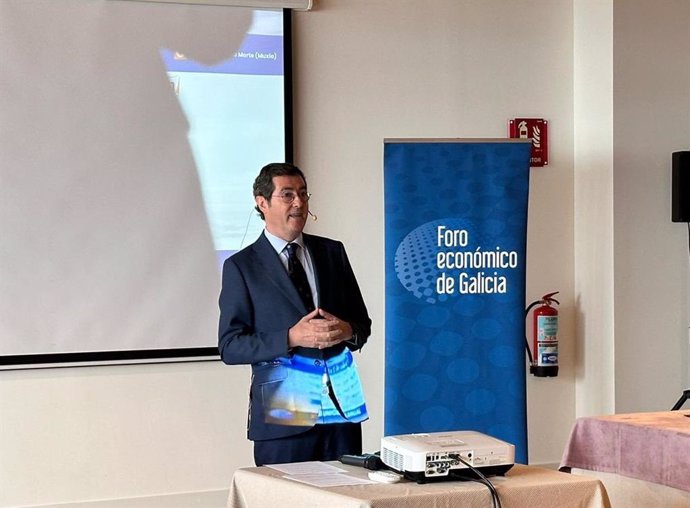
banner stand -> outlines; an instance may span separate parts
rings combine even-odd
[[[516,445],[516,461],[527,464],[527,434],[525,368],[525,260],[531,140],[514,139],[386,139],[384,145],[386,363],[384,435],[461,430],[476,430]]]

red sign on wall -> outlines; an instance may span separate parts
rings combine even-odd
[[[530,167],[542,167],[548,165],[548,124],[546,120],[533,118],[517,118],[509,121],[510,138],[515,138],[532,139],[531,162]]]

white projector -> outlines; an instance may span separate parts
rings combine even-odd
[[[380,456],[383,463],[390,468],[402,474],[408,479],[421,483],[432,480],[446,480],[476,478],[478,477],[466,463],[475,468],[485,475],[503,475],[514,465],[515,447],[509,443],[475,431],[452,431],[448,432],[411,434],[382,437]]]

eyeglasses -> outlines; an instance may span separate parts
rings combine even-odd
[[[304,191],[300,191],[298,192],[286,190],[281,192],[282,193],[272,195],[272,197],[277,197],[281,199],[283,203],[288,204],[292,204],[297,197],[303,202],[308,202],[311,196],[311,193]]]

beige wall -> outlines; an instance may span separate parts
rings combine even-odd
[[[643,409],[667,405],[682,384],[679,358],[660,363],[663,353],[647,349],[651,330],[634,328],[634,316],[641,315],[650,322],[660,313],[666,328],[654,338],[669,347],[686,325],[687,288],[682,226],[668,224],[668,153],[681,142],[664,136],[687,136],[687,115],[671,116],[672,94],[689,96],[681,82],[663,84],[664,116],[654,115],[636,103],[654,88],[653,74],[636,86],[636,69],[660,72],[650,61],[667,57],[643,46],[644,62],[618,45],[635,43],[636,33],[658,2],[631,2],[644,10],[639,15],[631,4],[614,24],[623,34],[614,47],[627,57],[624,67],[616,66],[616,88],[630,81],[631,93],[613,101],[624,114],[614,125],[627,135],[615,137],[615,180],[605,142],[602,155],[589,153],[586,138],[576,136],[578,128],[586,128],[586,97],[599,97],[597,89],[585,89],[582,79],[588,75],[573,57],[587,47],[589,35],[606,50],[606,36],[588,31],[587,11],[601,6],[594,0],[575,13],[573,0],[432,0],[320,0],[315,11],[294,14],[296,160],[308,174],[318,221],[309,225],[310,231],[336,237],[346,244],[374,322],[371,344],[358,356],[372,417],[365,427],[365,450],[376,451],[382,433],[384,320],[382,170],[383,139],[389,137],[505,137],[508,119],[519,116],[543,117],[550,122],[550,166],[531,170],[527,300],[532,300],[551,290],[561,291],[561,373],[558,378],[527,380],[531,463],[557,463],[576,412],[608,412],[611,397],[597,395],[597,390],[612,391],[612,373],[584,382],[590,360],[584,342],[613,354],[613,324],[599,313],[589,322],[585,313],[594,312],[597,273],[611,273],[610,259],[600,272],[598,256],[583,255],[591,244],[591,230],[606,256],[613,257],[607,226],[597,227],[593,213],[576,222],[576,215],[601,200],[602,213],[611,215],[617,240],[624,242],[615,251],[616,270],[625,269],[616,281],[616,328],[627,332],[615,344],[631,367],[623,367],[611,357],[602,364],[630,386],[649,384],[636,404],[626,392],[615,393],[624,408]],[[0,507],[219,489],[227,488],[234,468],[251,465],[251,448],[244,438],[249,373],[247,368],[208,363],[92,367],[0,373]],[[660,123],[654,138],[637,136],[631,122],[649,118]],[[590,187],[619,180],[634,173],[635,181],[588,199]],[[661,384],[639,364],[633,353],[637,348],[656,362]],[[661,277],[636,281],[636,276],[650,262]],[[646,151],[629,162],[628,152],[638,155],[637,145],[654,145],[655,159]],[[662,9],[655,36],[664,38],[663,23],[674,15]],[[596,45],[587,57],[607,69],[606,60],[596,59]],[[643,290],[653,295],[644,305],[635,295]],[[605,286],[604,304],[612,305],[612,288]],[[683,1],[662,3],[686,13]],[[648,202],[642,190],[655,186],[654,199]],[[592,184],[574,184],[590,171]],[[680,300],[678,314],[663,311]],[[673,52],[666,61],[669,67],[674,58],[688,58]],[[613,87],[604,80],[598,84],[604,92]],[[676,357],[683,348],[665,348]],[[626,236],[624,226],[635,226]],[[652,167],[656,178],[646,176]]]
[[[615,410],[614,355],[613,206],[613,0],[579,0],[574,3],[574,148],[575,174],[574,203],[576,343],[576,416],[610,413]]]
[[[614,12],[614,60],[613,71],[614,93],[614,162],[613,181],[615,297],[616,411],[621,412],[669,409],[688,386],[688,226],[670,221],[671,152],[690,149],[690,32],[690,2],[682,0],[647,1],[639,0],[616,0]]]
[[[686,225],[670,222],[670,159],[673,151],[690,149],[690,92],[690,58],[687,51],[690,40],[686,27],[690,16],[690,3],[681,0],[654,2],[643,0],[578,0],[574,3],[575,27],[575,295],[577,306],[577,415],[669,409],[688,385],[688,233]]]
[[[577,415],[669,409],[688,385],[688,227],[670,222],[670,159],[673,151],[690,149],[690,92],[690,58],[687,51],[690,41],[687,23],[690,18],[690,3],[682,0],[577,0],[574,4],[575,59],[575,297],[577,304]]]
[[[296,77],[296,161],[308,172],[314,197],[311,205],[320,218],[309,230],[332,235],[345,241],[374,321],[373,336],[360,362],[368,391],[372,420],[367,425],[365,443],[368,450],[377,450],[382,428],[384,308],[382,174],[383,139],[406,137],[506,137],[509,119],[521,116],[545,117],[550,123],[550,166],[531,171],[528,246],[528,301],[554,290],[561,290],[562,374],[556,379],[530,379],[528,394],[531,462],[557,462],[574,417],[573,206],[572,5],[570,1],[507,2],[501,1],[348,1],[322,0],[314,12],[295,15]],[[453,189],[438,189],[439,197]]]

